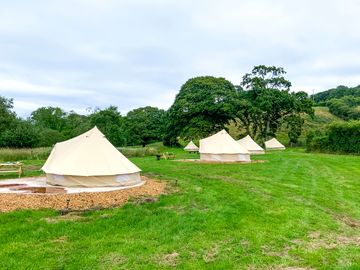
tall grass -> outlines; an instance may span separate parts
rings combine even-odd
[[[158,150],[156,148],[152,147],[120,147],[122,148],[118,148],[118,149],[121,153],[127,157],[138,157],[153,156],[157,154],[158,152]]]
[[[0,148],[0,162],[16,161],[25,160],[46,160],[50,153],[52,148],[50,147],[44,147],[40,148],[26,148],[22,149],[4,148]],[[158,153],[158,149],[151,147],[123,147],[117,149],[127,157],[138,157],[153,156]]]
[[[0,148],[0,161],[5,162],[10,161],[31,160],[43,160],[47,158],[50,153],[51,149],[50,147],[44,147],[40,148],[25,148],[21,149],[5,148]]]

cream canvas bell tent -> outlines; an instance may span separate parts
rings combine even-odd
[[[130,186],[141,182],[140,173],[141,170],[116,149],[96,127],[78,136],[66,141],[58,143],[55,145],[42,169],[46,174],[48,184],[66,186],[84,186],[88,187],[111,186]]]
[[[199,150],[199,148],[192,142],[194,141],[190,141],[187,145],[188,146],[185,146],[184,150],[190,152],[198,152]]]
[[[276,138],[273,138],[265,142],[265,146],[267,150],[285,150],[285,146],[280,143]]]
[[[264,149],[260,146],[248,135],[243,138],[237,141],[238,143],[250,152],[250,154],[265,154],[265,153]]]
[[[200,155],[200,160],[205,161],[231,162],[246,161],[250,161],[250,153],[236,141],[224,130],[223,130],[209,137],[200,140],[200,145],[199,149]]]

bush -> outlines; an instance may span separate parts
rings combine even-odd
[[[59,131],[51,129],[45,128],[38,128],[38,133],[39,141],[37,145],[37,146],[42,147],[50,147],[54,145],[58,142],[64,141],[66,139],[65,138]]]
[[[339,152],[352,153],[356,153],[360,154],[360,121],[349,121],[351,122],[334,123],[329,126],[328,134],[329,142],[329,147],[330,151]]]
[[[325,132],[317,131],[310,132],[307,137],[307,151],[333,152],[344,153],[351,153],[360,154],[360,121],[351,121],[349,122],[337,122],[330,124]]]
[[[17,120],[13,125],[13,126],[8,129],[1,134],[0,141],[0,147],[8,147],[25,148],[29,148],[33,147],[38,144],[39,139],[38,134],[33,125],[26,121],[21,120]]]

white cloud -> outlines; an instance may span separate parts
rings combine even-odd
[[[176,93],[183,83],[192,76],[211,75],[225,77],[237,85],[245,73],[250,71],[254,65],[262,64],[283,66],[288,72],[287,76],[292,82],[294,90],[319,91],[342,84],[351,86],[359,84],[360,62],[358,51],[360,36],[358,29],[358,13],[360,2],[356,0],[332,1],[295,1],[276,0],[271,2],[263,0],[247,1],[226,0],[222,1],[169,1],[163,0],[143,1],[88,0],[38,1],[15,0],[2,3],[0,15],[0,94],[14,98],[16,111],[25,117],[36,107],[54,105],[83,112],[86,107],[106,107],[114,104],[124,113],[136,107],[150,105],[168,108],[172,103]]]

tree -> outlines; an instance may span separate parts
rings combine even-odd
[[[304,123],[304,120],[300,115],[296,114],[291,114],[293,115],[289,115],[285,120],[286,122],[286,126],[288,129],[288,135],[290,142],[290,144],[295,144],[298,142],[298,138],[299,138],[302,132],[302,127]]]
[[[350,119],[356,120],[360,119],[360,97],[350,96],[344,96],[344,97],[337,99],[335,98],[328,101],[327,104],[331,113],[345,120],[352,120]]]
[[[0,141],[0,146],[5,147],[28,148],[35,147],[37,144],[39,139],[38,134],[34,126],[29,121],[25,121],[17,118],[13,125],[1,134]]]
[[[65,126],[65,118],[66,114],[61,108],[57,107],[41,107],[31,113],[30,119],[35,125],[40,127],[52,129],[61,132]]]
[[[165,111],[151,106],[148,106],[135,109],[127,113],[126,118],[126,124],[128,131],[131,136],[129,138],[130,141],[128,143],[133,145],[137,145],[141,144],[143,147],[148,143],[162,140],[164,129]]]
[[[62,133],[56,130],[41,127],[37,127],[36,130],[38,135],[38,139],[37,146],[42,147],[50,147],[54,146],[57,142],[59,142],[63,141],[67,139]]]
[[[8,99],[4,97],[0,96],[0,134],[9,128],[9,127],[16,119],[16,114],[12,111],[13,107],[13,101],[12,99]]]
[[[326,102],[332,99],[339,99],[346,96],[360,97],[360,85],[359,85],[355,87],[348,87],[340,85],[338,87],[321,92],[318,93],[312,96],[315,102],[319,105],[326,105]]]
[[[223,78],[217,78],[209,76],[191,78],[182,86],[166,116],[167,121],[167,125],[164,143],[168,145],[172,145],[177,143],[177,138],[180,136],[186,139],[193,138],[199,138],[210,134],[221,129],[233,118],[235,110],[235,105],[237,101],[237,94],[235,88],[232,83]]]
[[[89,117],[85,115],[81,115],[73,111],[69,111],[71,112],[67,113],[64,119],[65,123],[62,134],[66,139],[72,138],[81,134],[91,129],[91,125],[90,122]]]
[[[103,110],[98,110],[93,113],[89,116],[90,124],[92,126],[97,126],[104,134],[108,138],[110,142],[116,146],[122,146],[127,145],[128,138],[128,134],[125,127],[125,121],[115,106],[111,106]]]
[[[290,81],[286,80],[284,76],[286,73],[283,68],[279,67],[259,65],[253,68],[252,72],[244,75],[243,80],[241,85],[243,89],[238,87],[240,100],[238,104],[237,116],[241,123],[249,132],[253,136],[263,142],[267,139],[274,136],[284,120],[288,118],[294,120],[296,116],[289,118],[292,114],[298,116],[302,113],[306,113],[313,114],[312,103],[305,92],[291,93],[289,92],[291,85]]]

